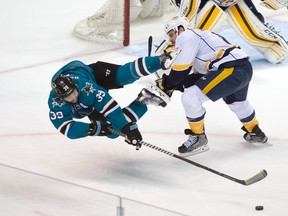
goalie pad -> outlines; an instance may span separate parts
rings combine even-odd
[[[215,3],[221,7],[229,7],[239,2],[241,0],[213,0]]]
[[[263,54],[269,62],[275,64],[281,61],[288,56],[288,45],[282,36],[277,33],[270,27],[268,27],[264,24],[253,14],[249,8],[244,2],[241,2],[236,5],[234,5],[227,9],[226,12],[228,16],[227,20],[230,25],[244,40]]]
[[[190,22],[190,26],[192,29],[197,28],[197,29],[214,31],[216,29],[224,22],[226,21],[226,17],[227,17],[226,13],[216,4],[212,1],[208,1],[204,6],[198,13],[195,21]],[[194,23],[194,27],[193,25]]]
[[[194,26],[196,25],[195,20],[196,22],[196,18],[201,1],[202,0],[182,0],[180,6],[179,16],[183,16],[187,18],[190,24],[191,23],[193,27]]]
[[[261,0],[262,2],[261,1],[260,5],[268,8],[273,10],[277,10],[282,8],[284,7],[288,7],[288,0]]]
[[[188,19],[189,23],[189,28],[195,29],[195,28],[204,30],[208,30],[212,31],[222,24],[222,22],[226,20],[226,15],[225,13],[215,2],[211,1],[207,1],[204,6],[199,9],[199,8],[201,1],[197,0],[183,0],[182,2],[181,0],[180,10],[179,12],[180,16],[184,16]]]

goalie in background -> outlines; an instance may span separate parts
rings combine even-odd
[[[153,73],[165,65],[170,61],[170,57],[165,55],[159,56],[138,58],[134,62],[130,62],[123,65],[117,65],[99,61],[95,63],[87,65],[82,62],[77,60],[69,63],[62,67],[53,77],[51,83],[52,89],[49,96],[48,102],[50,118],[51,122],[59,132],[71,139],[76,139],[89,136],[106,136],[109,138],[115,138],[118,136],[110,133],[109,128],[110,127],[125,134],[127,143],[134,145],[139,149],[142,138],[136,123],[147,111],[147,105],[165,106],[166,104],[164,100],[144,88],[141,91],[136,99],[126,107],[122,109],[107,91],[111,89],[120,89],[125,85],[130,84],[142,77]],[[81,119],[85,117],[88,117],[92,123],[81,122],[74,119]]]
[[[275,64],[281,61],[288,56],[288,45],[285,39],[269,23],[265,23],[265,19],[261,13],[259,13],[251,0],[175,0],[171,0],[179,11],[179,15],[186,17],[189,21],[189,27],[193,29],[198,29],[214,31],[225,21],[230,25],[241,38],[260,52],[271,63]],[[277,9],[288,6],[288,0],[263,0],[261,4],[271,9]]]
[[[275,10],[281,9],[285,7],[287,7],[288,10],[288,0],[261,0],[260,6],[261,5],[268,8],[268,9]]]
[[[183,93],[181,98],[188,122],[190,128],[185,130],[185,134],[190,136],[178,149],[179,153],[183,156],[188,156],[208,150],[208,141],[204,127],[204,117],[206,113],[205,109],[202,104],[207,101],[216,101],[222,98],[228,106],[236,115],[243,125],[242,130],[246,131],[243,137],[247,142],[254,143],[254,142],[265,143],[268,139],[265,134],[260,128],[255,115],[255,110],[247,99],[247,94],[250,82],[253,72],[252,66],[247,55],[239,46],[230,44],[224,37],[206,30],[195,29],[195,30],[188,29],[188,20],[184,17],[177,16],[169,20],[165,25],[165,32],[170,41],[175,44],[175,48],[180,51],[173,64],[169,75],[164,74],[161,79],[156,81],[157,85],[165,92],[171,95],[174,90],[181,90]],[[192,69],[197,72],[189,75]]]

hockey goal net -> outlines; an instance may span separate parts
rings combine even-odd
[[[130,22],[134,20],[139,16],[142,18],[157,16],[162,16],[164,11],[169,7],[169,0],[108,0],[95,14],[84,19],[77,23],[74,28],[73,33],[78,37],[87,40],[102,42],[112,42],[121,43],[125,46],[129,46],[130,36],[129,38],[130,26]]]

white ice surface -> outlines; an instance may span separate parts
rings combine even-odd
[[[146,39],[152,34],[158,43],[162,36],[163,24],[169,16],[135,22],[131,28],[131,46],[124,48],[118,45],[93,43],[74,38],[71,33],[74,24],[83,18],[94,13],[101,1],[89,0],[79,1],[55,0],[45,1],[27,0],[23,1],[9,0],[1,0],[0,19],[1,32],[0,37],[0,108],[0,216],[31,215],[45,216],[56,215],[116,215],[116,207],[119,199],[91,190],[96,189],[188,215],[203,216],[211,215],[228,216],[257,216],[286,216],[288,211],[288,133],[287,96],[288,60],[276,65],[270,64],[255,50],[242,41],[227,25],[220,30],[231,41],[237,42],[250,55],[254,69],[254,76],[250,86],[249,98],[255,109],[261,127],[269,138],[269,145],[257,145],[246,143],[242,138],[241,124],[234,115],[222,101],[206,103],[205,125],[211,149],[207,152],[188,158],[194,161],[240,179],[245,179],[266,168],[269,177],[251,186],[243,186],[144,146],[139,152],[119,138],[113,141],[102,137],[69,140],[56,131],[49,120],[47,103],[52,75],[67,62],[77,59],[89,63],[101,60],[119,64],[123,64],[147,53]],[[145,141],[175,153],[178,147],[186,138],[183,132],[187,125],[179,94],[175,92],[172,102],[165,108],[151,108],[138,124]],[[133,100],[146,81],[154,78],[150,77],[139,81],[123,89],[110,92],[122,107]],[[273,12],[265,9],[255,4],[286,38],[288,38],[288,9]],[[171,215],[159,210],[153,209],[124,200],[125,215]],[[33,172],[78,184],[89,188],[83,188],[27,172]],[[254,212],[255,205],[264,205],[264,211]]]

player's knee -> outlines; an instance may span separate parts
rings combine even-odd
[[[202,92],[195,86],[193,86],[185,90],[181,97],[181,100],[186,113],[186,116],[188,116],[192,118],[196,118],[203,115],[205,112],[205,110],[203,106],[202,105],[201,95],[199,95],[199,91]]]

